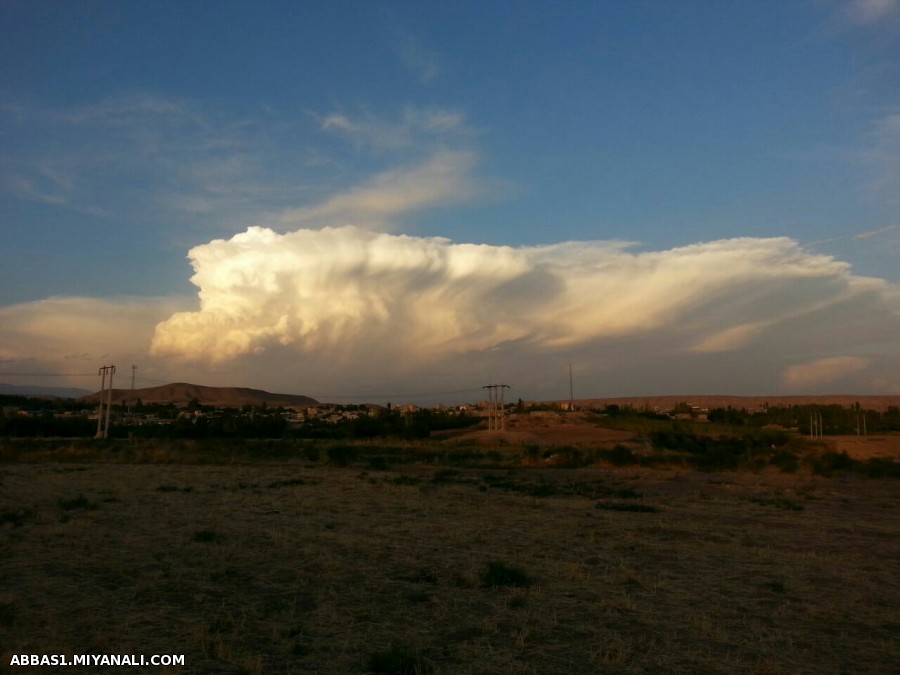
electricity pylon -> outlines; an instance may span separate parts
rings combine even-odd
[[[492,384],[490,385],[485,385],[481,388],[488,389],[488,430],[505,430],[505,412],[504,389],[511,387],[506,384]]]
[[[104,439],[108,437],[108,433],[110,417],[113,376],[116,370],[116,365],[108,365],[100,368],[98,374],[102,376],[102,380],[99,400],[100,402],[98,420],[98,426],[95,438]],[[104,426],[104,393],[106,396],[106,417]],[[109,384],[107,389],[106,377],[108,371],[109,375]]]

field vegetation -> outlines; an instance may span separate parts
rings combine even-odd
[[[411,438],[402,432],[365,439],[0,439],[0,661],[5,668],[13,654],[185,654],[185,667],[128,669],[147,673],[835,673],[891,673],[900,661],[897,609],[900,604],[900,501],[897,462],[890,458],[858,459],[795,433],[743,424],[706,424],[617,415],[591,418],[585,423],[629,425],[622,442],[602,444],[513,443],[499,433],[463,431],[444,440]]]

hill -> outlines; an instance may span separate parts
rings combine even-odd
[[[861,408],[884,412],[889,406],[900,407],[900,395],[820,395],[798,396],[736,396],[714,395],[680,395],[674,396],[622,397],[583,399],[574,401],[577,407],[601,408],[607,405],[629,406],[638,409],[648,408],[652,410],[670,410],[682,402],[701,408],[726,408],[730,406],[734,408],[752,410],[766,407],[788,407],[796,405],[838,405],[844,407],[849,407],[859,403]]]
[[[173,383],[159,386],[139,389],[112,389],[112,403],[129,403],[139,399],[146,404],[173,404],[180,407],[186,406],[194,399],[198,400],[201,404],[220,407],[240,407],[246,405],[297,408],[318,405],[318,401],[308,396],[272,393],[262,390],[239,387],[214,387],[184,383]],[[96,392],[80,399],[87,402],[96,402],[101,392]]]
[[[75,398],[90,394],[89,390],[57,386],[19,385],[4,383],[0,383],[0,394],[5,395],[25,396],[35,398]]]

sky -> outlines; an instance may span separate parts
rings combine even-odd
[[[452,403],[482,398],[485,384],[507,383],[512,399],[567,399],[572,382],[575,398],[678,394],[900,394],[900,0],[763,0],[743,3],[706,0],[354,2],[0,0],[0,382],[100,389],[99,367],[117,364],[116,385],[142,387],[178,381],[309,395],[324,401]]]

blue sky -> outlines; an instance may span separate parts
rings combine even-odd
[[[83,373],[110,361],[138,365],[145,382],[178,380],[251,386],[323,396],[455,391],[497,376],[517,384],[525,397],[566,397],[570,361],[585,396],[669,393],[900,393],[895,331],[900,325],[900,2],[893,0],[766,2],[302,2],[22,2],[0,1],[0,373]],[[93,382],[69,376],[58,382],[91,387]]]

